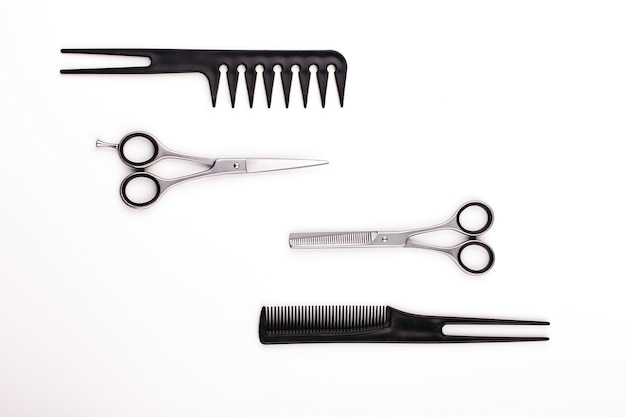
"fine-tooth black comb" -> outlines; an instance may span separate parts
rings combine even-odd
[[[549,325],[549,322],[541,321],[511,320],[430,316],[411,314],[386,306],[286,306],[284,307],[263,307],[260,314],[259,333],[260,343],[267,344],[351,342],[439,343],[503,342],[526,341],[545,341],[548,337],[463,336],[459,335],[447,335],[442,332],[445,324],[480,325]]]
[[[252,107],[257,74],[256,65],[263,65],[263,76],[268,107],[270,107],[274,80],[274,65],[281,66],[281,76],[286,107],[288,107],[292,80],[292,66],[298,66],[300,83],[304,106],[306,108],[311,73],[310,68],[313,64],[317,67],[317,76],[322,106],[325,107],[326,94],[330,65],[334,66],[334,71],[340,103],[343,106],[347,67],[346,59],[338,52],[331,50],[314,50],[308,51],[286,50],[203,50],[164,49],[61,49],[61,53],[113,55],[145,57],[150,59],[149,66],[133,67],[78,69],[61,70],[61,74],[150,74],[198,72],[204,74],[208,79],[213,107],[215,107],[220,76],[220,66],[224,64],[227,68],[226,74],[230,92],[231,104],[234,108],[237,83],[239,73],[237,69],[239,65],[245,65],[245,77],[250,107]]]

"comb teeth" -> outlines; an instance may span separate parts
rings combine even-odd
[[[240,63],[246,68],[244,72],[249,104],[252,109],[254,98],[255,88],[257,80],[257,76],[256,65],[251,65]],[[268,109],[271,106],[271,100],[276,76],[273,66],[266,67],[263,65],[262,74]],[[306,108],[308,103],[309,88],[311,76],[311,71],[309,66],[301,66],[298,72],[297,70],[304,107]],[[294,73],[290,67],[286,68],[281,68],[280,76],[282,83],[285,105],[288,108]],[[322,107],[325,108],[329,73],[328,68],[317,66],[317,78]],[[239,73],[236,66],[232,67],[229,66],[226,72],[230,97],[231,101],[231,106],[235,108],[235,100],[237,89],[237,84]],[[211,75],[207,77],[211,86],[211,90],[213,105],[215,107],[217,96],[217,88],[220,76]],[[341,84],[337,78],[338,89],[340,96],[340,103],[343,107],[343,91],[345,80],[345,76],[341,80]]]
[[[355,246],[366,245],[372,242],[375,238],[377,232],[349,232],[347,233],[340,233],[316,235],[290,238],[289,241],[291,247],[326,247],[349,246]]]
[[[333,334],[363,332],[375,330],[389,326],[387,306],[281,306],[277,307],[263,307],[265,322],[261,324],[269,336],[286,335]]]
[[[61,49],[62,53],[75,53],[149,57],[150,65],[143,67],[130,67],[78,69],[60,70],[65,74],[150,74],[198,72],[205,75],[209,83],[212,104],[215,108],[220,77],[219,66],[226,65],[231,104],[234,108],[238,76],[237,67],[243,64],[249,104],[252,108],[254,97],[254,91],[257,77],[256,66],[260,64],[263,68],[263,77],[268,108],[270,107],[275,75],[274,66],[278,65],[281,69],[281,77],[286,107],[288,107],[293,75],[292,66],[299,67],[299,78],[304,107],[307,107],[311,70],[311,66],[317,66],[317,78],[322,107],[325,107],[330,65],[335,68],[335,77],[340,105],[343,107],[347,67],[346,59],[338,52],[331,50],[291,51],[269,50],[194,50],[172,49]]]

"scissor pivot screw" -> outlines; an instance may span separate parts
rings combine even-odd
[[[235,169],[238,169],[240,165],[238,164],[240,163],[234,163],[233,165]]]
[[[387,242],[388,241],[388,237],[384,236],[383,235],[382,240],[383,242]]]

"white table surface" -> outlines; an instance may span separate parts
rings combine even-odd
[[[6,3],[0,15],[0,123],[2,194],[0,209],[0,415],[8,417],[271,416],[625,416],[624,257],[624,141],[626,133],[626,6],[619,1],[467,2],[423,2],[131,1],[92,2],[60,0]],[[308,110],[303,109],[296,82],[289,110],[284,108],[278,88],[272,109],[266,109],[260,83],[254,109],[248,109],[243,83],[235,110],[230,107],[225,83],[220,85],[217,108],[211,108],[208,84],[201,75],[103,76],[64,76],[59,69],[110,64],[112,59],[61,55],[59,49],[79,47],[239,49],[337,49],[348,59],[345,107],[340,109],[334,87],[329,88],[327,108],[322,110],[313,80]],[[379,304],[423,314],[550,320],[549,342],[484,345],[260,345],[256,329],[261,305]],[[118,184],[129,171],[112,151],[96,150],[95,139],[115,142],[131,130],[146,130],[174,149],[207,156],[247,156],[328,159],[330,165],[296,171],[209,179],[180,186],[147,211],[131,210],[119,200]],[[289,232],[405,228],[441,221],[470,198],[484,200],[495,210],[495,224],[483,238],[496,250],[495,268],[480,278],[467,276],[442,255],[405,249],[294,251],[286,244]]]

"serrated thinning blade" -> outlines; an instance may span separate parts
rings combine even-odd
[[[342,232],[340,233],[292,233],[289,237],[289,243],[291,248],[325,248],[348,247],[357,247],[370,244],[376,238],[377,232]]]

